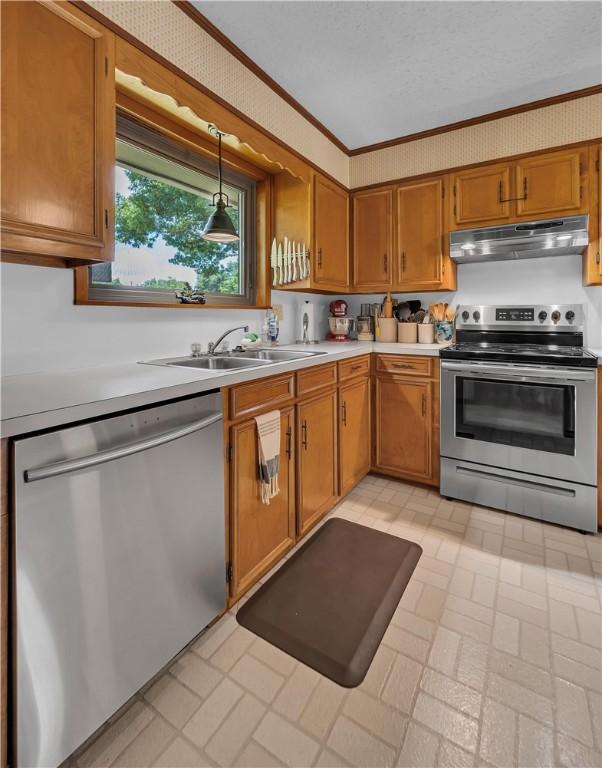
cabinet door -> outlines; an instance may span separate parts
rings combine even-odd
[[[400,290],[406,290],[411,286],[415,288],[434,288],[440,284],[442,275],[443,245],[443,179],[432,179],[421,182],[405,185],[398,189],[397,196],[398,247],[399,251],[398,280]]]
[[[111,35],[69,3],[17,2],[1,3],[2,19],[2,220],[3,250],[17,256],[31,255],[48,258],[48,264],[69,258],[73,264],[112,259],[112,183],[114,159],[114,67]]]
[[[432,382],[392,377],[377,377],[375,384],[375,464],[378,469],[425,482],[431,480],[432,386]]]
[[[267,506],[261,502],[259,489],[257,432],[255,420],[251,419],[231,428],[230,437],[232,456],[230,479],[231,488],[230,503],[232,572],[231,591],[232,596],[239,596],[254,583],[295,544],[294,448],[294,408],[281,409],[281,422],[279,482],[280,492]]]
[[[313,211],[314,233],[314,252],[313,256],[314,280],[317,286],[336,290],[340,288],[345,289],[349,287],[349,251],[348,246],[349,234],[348,193],[318,174],[316,174],[314,180],[314,206]]]
[[[390,188],[359,193],[353,197],[353,283],[356,290],[371,290],[388,289],[392,287],[393,221],[393,193]]]
[[[340,388],[339,393],[339,456],[340,478],[340,494],[344,495],[364,477],[369,471],[371,454],[370,449],[371,436],[370,431],[370,378],[364,377]]]
[[[298,458],[298,479],[297,530],[299,535],[303,535],[331,509],[337,499],[337,443],[336,390],[332,390],[310,400],[299,403],[297,410]]]
[[[511,169],[509,164],[495,164],[452,174],[452,202],[453,206],[452,227],[457,228],[464,228],[472,226],[507,221],[511,216],[511,205],[509,198],[513,197],[511,186]]]
[[[517,216],[523,218],[545,217],[561,214],[576,214],[582,209],[584,201],[582,176],[587,166],[587,151],[576,149],[533,156],[517,162],[515,176],[515,191]]]

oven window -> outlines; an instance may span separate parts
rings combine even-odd
[[[456,436],[486,442],[560,454],[575,455],[575,388],[571,385],[526,383],[456,377]]]

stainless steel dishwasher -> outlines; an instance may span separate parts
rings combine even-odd
[[[206,626],[226,605],[223,443],[223,419],[220,393],[212,393],[15,441],[14,612],[15,625],[14,694],[16,765],[22,768],[57,766]]]

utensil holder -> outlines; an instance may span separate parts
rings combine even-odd
[[[377,342],[391,343],[397,341],[397,329],[398,321],[394,318],[383,318],[379,318],[380,331],[380,335],[375,338]]]
[[[451,341],[453,333],[453,322],[449,321],[437,321],[435,324],[435,331],[436,339],[437,343],[442,344]]]
[[[424,344],[433,344],[435,340],[435,326],[431,323],[423,323],[418,325],[418,342]]]
[[[418,337],[418,323],[403,322],[398,324],[397,340],[401,343],[417,343]]]

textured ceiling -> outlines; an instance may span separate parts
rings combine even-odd
[[[351,149],[597,84],[602,82],[602,5],[598,1],[504,2],[378,2],[270,0],[196,0],[193,4],[230,39]]]

